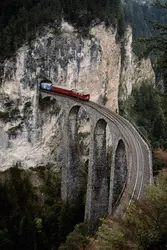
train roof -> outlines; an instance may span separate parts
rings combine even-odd
[[[41,83],[51,83],[52,85],[52,81],[51,81],[47,79],[44,79],[39,82]]]

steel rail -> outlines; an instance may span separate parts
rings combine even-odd
[[[113,117],[115,114],[109,111],[109,110],[102,106],[100,106],[100,113],[101,113],[113,122],[113,118],[116,122],[117,120],[117,126],[120,130],[120,126],[121,124],[125,132],[129,135],[131,139],[131,143],[133,143],[135,147],[134,147],[136,155],[136,166],[137,164],[136,173],[136,177],[133,181],[133,182],[135,181],[133,189],[131,190],[132,194],[130,195],[129,204],[134,200],[136,195],[137,195],[137,198],[135,199],[139,199],[140,196],[142,191],[143,182],[144,168],[143,164],[140,164],[141,160],[140,157],[141,157],[143,163],[143,156],[142,151],[140,145],[141,144],[137,142],[139,141],[137,140],[132,139],[135,137],[133,132],[132,131],[128,131],[127,126],[124,121],[123,122],[117,114],[115,117]],[[97,106],[96,104],[92,103],[90,103],[92,104],[87,106],[92,106],[90,107],[94,108],[94,105]],[[142,172],[141,181],[140,178],[139,173],[141,170],[141,174]],[[138,151],[137,153],[137,148],[140,152],[140,156],[139,155]],[[124,136],[125,137],[125,133],[122,133]],[[99,110],[96,109],[96,111],[99,111]],[[129,182],[132,181],[132,180],[129,180]],[[138,191],[138,194],[135,193]],[[143,169],[140,169],[141,168]],[[130,179],[130,176],[129,177]],[[132,183],[131,184],[132,186]]]
[[[80,104],[85,105],[95,110],[101,114],[117,126],[125,141],[128,145],[131,144],[132,149],[133,165],[130,170],[129,176],[127,182],[126,187],[124,187],[124,191],[122,192],[122,196],[127,203],[127,199],[129,204],[135,199],[139,199],[145,191],[145,185],[152,184],[152,161],[149,159],[150,155],[150,148],[142,137],[133,125],[129,121],[105,107],[101,105],[94,103],[90,101],[88,102],[77,99],[72,97],[66,96],[59,94],[42,90],[40,91],[46,93],[49,95],[57,96],[61,96],[64,98],[72,99],[75,102]],[[144,158],[144,154],[147,150],[148,155],[148,159]],[[121,209],[118,204],[118,214]],[[120,204],[122,199],[119,196]],[[129,199],[128,197],[130,192],[131,194]],[[136,168],[134,165],[136,161]],[[126,138],[127,135],[128,141]],[[146,177],[149,176],[149,178]],[[127,192],[128,189],[128,194]]]

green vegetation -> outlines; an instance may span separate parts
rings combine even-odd
[[[67,236],[67,239],[65,243],[60,246],[59,250],[74,250],[83,249],[87,246],[88,242],[88,226],[86,222],[76,225],[74,231]]]
[[[1,182],[0,183],[0,212],[1,210],[0,219],[0,249],[4,250],[21,249],[29,250],[32,249],[38,250],[45,249],[53,250],[58,248],[60,244],[64,242],[68,234],[73,231],[75,225],[83,221],[83,215],[84,217],[83,209],[79,203],[74,206],[70,206],[68,203],[64,204],[60,197],[60,180],[59,175],[48,168],[38,168],[26,171],[19,169],[18,166],[10,169],[0,175]],[[35,179],[38,184],[33,186],[31,181]]]
[[[125,2],[125,18],[128,23],[130,23],[133,28],[133,37],[134,35],[133,49],[136,55],[140,58],[150,56],[152,63],[156,76],[156,80],[157,86],[161,91],[166,92],[167,90],[167,59],[166,61],[167,53],[167,17],[166,13],[167,7],[167,1],[163,0],[159,1],[159,0],[152,1],[152,5],[146,4],[141,4],[140,2],[127,0]],[[158,84],[162,79],[164,84]],[[143,20],[143,22],[140,21]]]
[[[86,34],[89,28],[92,23],[98,23],[102,21],[106,22],[106,26],[111,25],[116,25],[118,28],[118,35],[121,36],[124,31],[124,23],[123,10],[121,0],[109,0],[111,1],[95,0],[90,1],[74,0],[73,1],[67,0],[27,0],[29,1],[21,0],[2,0],[0,4],[0,62],[4,60],[4,58],[9,57],[25,42],[30,42],[35,36],[35,32],[44,26],[49,24],[55,31],[57,36],[59,35],[60,23],[63,18],[74,25],[77,28]]]
[[[126,23],[130,24],[132,28],[133,32],[133,50],[136,55],[140,57],[148,56],[151,50],[152,51],[151,55],[151,59],[155,70],[158,76],[160,75],[160,68],[162,70],[162,63],[160,66],[159,64],[160,60],[159,59],[163,53],[161,52],[165,50],[164,44],[166,44],[166,36],[164,32],[166,30],[167,20],[166,9],[167,7],[166,0],[157,1],[157,0],[153,1],[149,1],[146,3],[142,3],[141,1],[131,0],[125,0],[124,3],[125,17]],[[164,40],[161,38],[164,36]],[[158,65],[158,69],[156,69]]]
[[[126,213],[124,218],[111,218],[104,220],[102,225],[99,229],[95,239],[93,239],[89,249],[93,249],[100,250],[104,249],[109,250],[123,250],[121,249],[130,250],[152,250],[165,249],[167,244],[167,235],[166,231],[167,219],[167,208],[166,204],[167,200],[167,173],[166,169],[164,169],[159,175],[155,186],[149,186],[145,198],[139,201],[135,201],[133,205],[128,206]],[[158,86],[153,87],[151,83],[144,83],[140,86],[133,87],[132,95],[128,97],[128,99],[119,103],[121,114],[137,125],[138,128],[142,133],[151,143],[153,150],[159,147],[163,147],[163,149],[167,149],[167,97],[166,93],[167,87],[167,76],[166,72],[167,62],[167,26],[165,25],[167,16],[162,15],[167,9],[167,3],[157,1],[154,5],[148,9],[150,11],[156,8],[157,13],[160,13],[159,18],[150,18],[154,21],[149,21],[148,25],[153,28],[149,35],[155,35],[148,38],[140,40],[146,44],[140,43],[141,50],[145,49],[145,56],[152,51],[154,67],[158,71],[156,75],[158,80],[159,73],[163,75],[164,85],[160,93]],[[154,171],[164,168],[166,163],[166,152],[164,152],[164,160],[163,164],[153,159],[154,163]],[[146,5],[141,5],[140,9],[135,7],[136,11],[140,13],[142,8],[148,8]],[[136,19],[134,26],[139,18],[133,13]],[[131,0],[131,4],[140,5],[136,1],[134,4]],[[159,150],[162,156],[163,151]],[[135,34],[136,38],[140,34]],[[135,47],[140,51],[140,47]],[[126,2],[130,4],[130,1],[124,1]],[[143,34],[146,31],[142,30]],[[127,11],[131,11],[129,8]]]
[[[159,147],[164,147],[162,148],[167,149],[167,98],[166,94],[163,94],[159,92],[151,85],[147,83],[143,83],[140,87],[133,89],[131,96],[129,96],[127,100],[119,102],[120,114],[124,116],[129,120],[136,125],[139,131],[145,138],[149,140],[153,150]],[[154,171],[156,172],[164,167],[164,164],[161,163],[154,158]]]
[[[138,88],[133,88],[131,96],[130,95],[126,101],[120,101],[120,114],[124,115],[134,122],[148,139],[149,139],[154,149],[155,148],[161,145],[167,148],[167,100],[166,95],[158,92],[151,84],[144,83]]]
[[[135,45],[137,49],[142,49],[143,55],[147,56],[150,55],[152,60],[153,67],[155,71],[156,77],[156,84],[154,87],[148,83],[143,83],[143,85],[137,88],[137,87],[133,89],[132,94],[126,101],[120,101],[120,108],[121,114],[125,115],[127,118],[136,124],[144,136],[148,138],[151,143],[153,150],[161,146],[166,150],[167,148],[167,85],[167,42],[167,17],[166,12],[167,8],[167,4],[166,0],[160,1],[156,0],[149,8],[147,4],[141,5],[142,9],[148,8],[149,12],[152,11],[157,15],[145,15],[148,17],[147,24],[152,30],[149,37],[142,38],[138,39]],[[156,162],[154,165],[155,171],[158,168],[163,168],[165,164],[161,164]],[[137,2],[132,4],[140,5]],[[129,1],[125,1],[128,3],[130,4]]]
[[[167,175],[166,170],[165,172],[160,174],[158,179],[157,186],[152,185],[148,189],[146,195],[144,199],[136,202],[132,205],[129,206],[126,210],[126,214],[124,218],[112,218],[104,220],[102,225],[99,229],[95,240],[93,240],[88,249],[101,250],[133,250],[152,250],[165,249],[167,242],[167,232],[166,230],[167,224]]]
[[[60,197],[60,176],[48,168],[40,168],[27,171],[20,170],[17,166],[0,175],[0,249],[5,250],[21,249],[48,250],[76,250],[85,248],[88,241],[87,223],[82,223],[84,214],[84,198],[85,190],[75,206],[63,202]],[[82,34],[87,35],[90,25],[104,21],[107,27],[110,25],[117,26],[119,38],[124,32],[124,16],[121,0],[94,0],[90,1],[74,0],[3,0],[0,4],[0,62],[9,57],[25,42],[30,43],[35,36],[35,32],[41,30],[44,25],[48,25],[53,28],[55,36],[60,35],[60,23],[63,18],[74,25]],[[96,239],[92,241],[90,249],[102,250],[143,249],[151,250],[158,249],[164,249],[167,244],[167,175],[165,172],[159,179],[157,185],[149,187],[146,198],[128,207],[124,218],[105,220],[98,231]],[[121,113],[136,123],[140,130],[150,141],[153,147],[163,146],[167,149],[167,99],[165,94],[160,93],[149,84],[145,83],[139,87],[133,89],[132,94],[125,102],[120,101],[120,109]],[[125,20],[133,26],[133,37],[156,35],[154,39],[151,38],[147,40],[151,45],[147,52],[154,50],[160,55],[157,59],[159,68],[163,68],[164,79],[167,79],[165,70],[167,65],[166,61],[167,51],[166,34],[167,28],[163,26],[153,25],[155,31],[151,31],[152,23],[140,22],[145,17],[165,23],[167,18],[162,15],[163,11],[162,4],[160,9],[139,4],[135,1],[124,0]],[[7,120],[20,115],[16,109],[12,114],[0,113],[1,119]],[[45,97],[44,103],[40,105],[40,109],[45,109],[47,105],[56,105]],[[134,48],[137,54],[143,53],[143,45],[134,44]],[[112,152],[110,149],[107,154],[109,173],[111,165]],[[31,185],[34,177],[39,181],[39,185]],[[87,137],[88,133],[82,133],[78,136],[83,139]],[[160,30],[160,36],[157,36],[156,30]],[[84,150],[84,144],[79,146]],[[87,165],[85,174],[87,178]],[[27,104],[26,109],[32,104]],[[106,97],[102,100],[106,103]],[[145,50],[148,45],[144,45]],[[12,134],[16,131],[11,130]],[[110,180],[108,175],[108,184]]]
[[[125,19],[128,24],[130,24],[133,30],[133,38],[135,39],[139,37],[144,37],[142,36],[148,37],[156,34],[156,31],[152,28],[152,24],[146,20],[150,20],[155,21],[162,24],[167,24],[167,17],[164,15],[165,13],[163,8],[156,8],[157,4],[149,3],[148,2],[144,4],[140,1],[132,0],[124,0]],[[151,2],[159,2],[155,0]],[[164,0],[161,2],[165,2]]]

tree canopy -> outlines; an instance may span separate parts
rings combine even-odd
[[[153,185],[148,188],[145,198],[132,204],[126,209],[126,215],[122,218],[112,218],[104,220],[102,226],[99,228],[96,239],[92,240],[92,244],[86,249],[107,250],[123,250],[121,249],[130,250],[152,250],[165,249],[167,242],[167,230],[166,232],[167,220],[167,176],[166,169],[160,173],[157,183],[157,187]]]
[[[0,62],[6,57],[10,57],[17,48],[24,42],[26,42],[32,39],[36,30],[45,25],[49,24],[53,27],[59,28],[60,23],[62,18],[73,24],[73,25],[79,29],[87,29],[91,25],[92,21],[104,21],[108,25],[117,25],[118,29],[118,33],[122,31],[123,21],[123,16],[122,5],[121,0],[106,0],[108,1],[100,0],[72,0],[27,0],[2,0],[0,4]]]
[[[128,24],[130,24],[133,30],[133,38],[135,39],[144,36],[148,37],[156,34],[156,32],[153,28],[151,23],[146,21],[147,20],[151,20],[161,24],[167,24],[167,15],[165,15],[164,10],[163,8],[157,8],[157,4],[152,3],[155,1],[144,1],[128,0],[124,0],[125,19]]]
[[[147,19],[147,24],[148,22],[151,26],[153,31],[150,36],[146,37],[142,37],[138,39],[135,46],[139,49],[140,56],[146,56],[150,55],[152,62],[156,75],[156,81],[157,85],[162,78],[163,80],[163,92],[167,92],[167,3],[166,1],[162,1],[156,0],[152,5],[152,7],[156,9],[161,15],[159,19]]]

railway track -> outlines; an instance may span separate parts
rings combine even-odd
[[[121,198],[115,211],[116,214],[122,214],[126,204],[130,204],[134,200],[142,198],[145,192],[147,185],[153,183],[151,152],[147,144],[132,124],[124,118],[117,114],[111,111],[105,107],[89,101],[86,105],[90,107],[100,113],[105,117],[114,123],[119,129],[121,133],[127,142],[127,143],[131,145],[131,149],[132,163],[131,167],[128,170],[128,178],[127,183]],[[85,105],[85,101],[80,102]]]
[[[88,105],[95,109],[117,125],[121,132],[124,136],[124,138],[128,137],[128,144],[131,144],[132,152],[131,150],[132,160],[132,165],[130,169],[128,169],[129,174],[126,187],[122,196],[122,198],[116,210],[116,213],[122,213],[126,203],[130,204],[134,200],[142,198],[145,192],[147,184],[153,184],[152,162],[151,158],[151,151],[147,144],[132,124],[124,118],[102,106],[90,102]]]
[[[134,200],[142,198],[145,192],[146,186],[153,183],[152,164],[152,160],[151,151],[149,147],[145,141],[132,124],[124,118],[108,109],[105,107],[95,103],[91,102],[92,101],[87,102],[66,96],[58,94],[53,93],[49,93],[49,95],[56,95],[63,96],[63,98],[69,98],[77,103],[88,106],[90,108],[101,114],[109,120],[116,125],[123,137],[127,144],[130,145],[131,152],[129,152],[131,159],[131,165],[128,169],[128,179],[123,193],[121,198],[115,211],[116,214],[121,214],[126,204],[130,204]],[[41,91],[46,92],[47,91]]]

